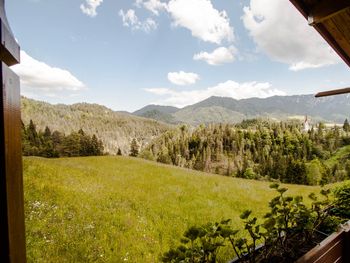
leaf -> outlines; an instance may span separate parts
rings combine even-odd
[[[247,219],[250,215],[252,212],[251,210],[245,210],[240,216],[241,219]]]
[[[228,237],[236,235],[239,231],[240,230],[234,230],[230,228],[225,227],[227,228],[222,228],[220,232],[220,235],[224,238],[228,238]]]
[[[180,241],[181,243],[186,244],[191,240],[187,238],[181,238]]]
[[[276,220],[272,217],[270,218],[264,221],[266,222],[263,223],[263,227],[268,230],[270,230],[275,226]]]
[[[197,238],[203,236],[205,234],[203,229],[199,227],[194,226],[190,227],[185,233],[184,236],[192,241],[193,241]]]
[[[310,193],[308,197],[312,200],[315,201],[317,200],[317,195],[316,197],[315,193]]]
[[[287,188],[280,188],[276,190],[281,194],[282,194],[288,190]]]
[[[269,187],[273,189],[278,189],[279,188],[279,184],[277,183],[273,183],[272,185],[271,183]]]
[[[295,196],[294,198],[295,202],[299,203],[303,201],[303,197],[301,196]]]
[[[293,201],[293,197],[287,196],[285,199],[286,202],[290,202]]]
[[[321,189],[320,193],[322,193],[320,194],[326,197],[328,197],[328,196],[330,193],[330,189],[325,190],[327,189]]]
[[[220,223],[225,225],[229,223],[231,220],[232,219],[226,219],[225,221],[225,219],[220,222]]]

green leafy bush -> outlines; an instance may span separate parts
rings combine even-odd
[[[347,181],[347,182],[338,187],[334,190],[334,195],[335,199],[334,202],[334,207],[332,211],[333,214],[342,218],[345,220],[350,220],[350,181]]]

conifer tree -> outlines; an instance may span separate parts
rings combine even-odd
[[[130,148],[130,156],[136,157],[138,155],[139,151],[139,146],[135,138],[134,138],[131,143]]]
[[[350,125],[347,118],[346,118],[343,125],[343,129],[345,132],[349,132],[350,130]]]

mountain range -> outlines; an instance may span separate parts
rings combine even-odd
[[[182,108],[168,106],[150,105],[132,113],[114,111],[98,104],[80,103],[71,105],[59,104],[55,105],[22,97],[21,102],[23,123],[28,124],[31,118],[37,126],[38,130],[44,130],[47,125],[52,131],[56,130],[68,134],[73,131],[78,131],[81,127],[89,136],[94,134],[102,140],[106,151],[114,155],[120,147],[123,154],[129,154],[131,140],[135,138],[141,149],[152,140],[168,130],[174,128],[176,124],[182,124],[195,125],[211,123],[236,123],[245,119],[256,118],[267,118],[273,120],[284,120],[292,118],[302,119],[307,115],[312,123],[323,121],[334,123],[343,123],[345,119],[350,117],[350,95],[344,95],[317,99],[310,95],[296,95],[294,96],[275,96],[264,99],[254,98],[238,100],[224,97],[211,97],[198,103]]]
[[[342,95],[330,97],[316,98],[312,95],[295,95],[291,96],[274,96],[266,98],[253,98],[237,100],[232,98],[214,96],[195,104],[180,108],[156,105],[149,105],[132,113],[135,115],[150,118],[173,124],[180,123],[195,125],[203,123],[234,123],[242,121],[243,119],[260,118],[266,118],[278,120],[283,120],[293,118],[303,118],[307,115],[313,122],[324,121],[334,123],[341,123],[350,116],[350,95]]]

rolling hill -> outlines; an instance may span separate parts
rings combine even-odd
[[[302,117],[307,115],[314,121],[321,121],[343,123],[345,119],[350,117],[350,99],[349,95],[344,95],[321,98],[316,98],[312,95],[294,95],[292,96],[274,96],[263,99],[257,98],[253,98],[238,100],[232,98],[220,97],[211,97],[198,103],[179,109],[173,108],[172,111],[166,111],[167,107],[154,105],[145,107],[140,110],[133,113],[137,115],[146,116],[156,119],[167,121],[162,117],[158,117],[165,113],[172,123],[176,122],[197,125],[203,123],[218,123],[222,122],[231,123],[239,122],[244,119],[255,118],[265,118],[283,120],[293,117]],[[158,114],[149,115],[150,109],[157,110]]]
[[[159,164],[135,158],[103,156],[104,157],[89,157],[50,159],[31,157],[24,157],[24,181],[27,257],[27,262],[159,262],[159,256],[173,246],[177,245],[182,234],[190,226],[223,219],[231,218],[233,226],[240,228],[243,224],[238,215],[248,208],[252,209],[254,214],[260,217],[268,210],[268,201],[276,196],[276,192],[269,188],[269,183],[214,175]],[[306,196],[311,192],[318,192],[320,188],[294,185],[288,185],[288,194]],[[217,262],[226,262],[233,258],[232,251],[221,251]]]
[[[44,130],[47,125],[52,131],[56,130],[67,134],[73,131],[78,131],[81,127],[88,135],[96,134],[97,137],[102,140],[106,151],[111,154],[115,154],[119,147],[124,154],[129,154],[130,142],[135,137],[141,149],[154,138],[171,128],[170,124],[161,123],[161,122],[132,115],[128,113],[112,111],[106,107],[96,104],[81,103],[70,105],[66,105],[62,104],[54,105],[48,103],[22,97],[21,102],[21,108],[22,120],[26,125],[32,119],[39,130]]]

